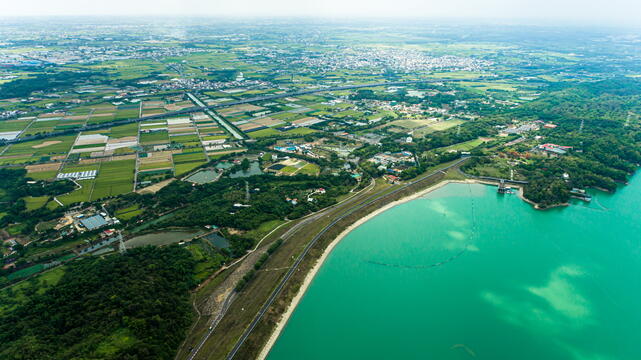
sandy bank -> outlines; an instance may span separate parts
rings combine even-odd
[[[401,204],[414,200],[423,196],[450,183],[481,183],[480,181],[474,180],[446,180],[413,194],[388,204],[376,210],[355,222],[343,231],[330,243],[316,263],[306,276],[300,288],[285,312],[279,320],[269,339],[259,354],[258,359],[262,360],[266,358],[299,303],[316,275],[329,255],[338,243],[354,229],[381,213]]]

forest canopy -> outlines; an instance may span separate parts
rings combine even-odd
[[[191,309],[189,301],[189,290],[193,283],[194,260],[188,251],[177,246],[160,248],[149,247],[132,249],[123,255],[114,255],[103,258],[93,257],[75,261],[69,264],[61,280],[42,294],[35,294],[27,302],[0,316],[0,359],[44,360],[51,359],[172,359],[190,322]]]

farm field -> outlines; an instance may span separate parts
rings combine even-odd
[[[464,120],[452,119],[454,120],[449,120],[438,122],[433,123],[428,125],[413,132],[414,136],[422,137],[428,134],[438,131],[443,131],[455,127],[464,123]]]
[[[91,196],[91,200],[95,200],[103,198],[122,194],[130,192],[133,190],[135,160],[118,160],[100,164],[100,169],[96,178],[94,188]]]
[[[78,180],[77,183],[82,187],[70,193],[58,196],[57,197],[58,201],[65,205],[70,205],[75,203],[82,202],[90,201],[95,181],[96,180]]]

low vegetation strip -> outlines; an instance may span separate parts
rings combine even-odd
[[[245,287],[249,281],[250,281],[254,278],[256,271],[260,270],[261,268],[269,258],[270,255],[276,251],[283,241],[282,239],[278,239],[277,241],[273,243],[254,265],[253,269],[248,272],[238,283],[234,291],[242,291]]]

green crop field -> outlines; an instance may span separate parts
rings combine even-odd
[[[469,151],[477,147],[485,142],[484,140],[480,139],[476,139],[472,140],[456,144],[443,148],[446,151],[452,150],[463,151]]]
[[[191,162],[198,161],[202,161],[206,160],[204,152],[200,151],[196,152],[188,153],[174,154],[173,155],[173,162],[176,164]]]
[[[0,121],[0,132],[5,132],[20,131],[24,129],[31,121],[32,120],[16,120],[12,121]]]
[[[200,140],[197,135],[189,134],[191,135],[184,135],[172,136],[169,138],[171,142],[181,143],[185,144],[190,143],[199,142]]]
[[[175,176],[180,176],[187,173],[196,168],[206,163],[205,161],[195,161],[197,162],[180,163],[175,165],[174,168]]]
[[[133,123],[131,124],[123,125],[112,127],[111,130],[110,136],[116,138],[126,137],[131,136],[137,136],[138,132],[138,125],[137,123]]]
[[[141,144],[153,144],[168,143],[169,141],[168,132],[166,131],[153,131],[155,132],[145,133],[141,133],[140,136],[140,140]]]
[[[464,123],[464,120],[454,119],[440,122],[436,122],[428,125],[428,126],[415,131],[414,136],[421,137],[433,132],[438,131],[443,131],[459,125]]]
[[[286,112],[282,113],[276,114],[270,117],[276,119],[290,122],[299,119],[303,118],[304,116],[299,114]]]
[[[135,164],[135,160],[118,160],[116,161],[102,163],[100,170],[96,179],[91,199],[94,200],[126,193],[131,192],[133,188]]]
[[[172,168],[173,165],[171,161],[165,161],[161,162],[156,162],[144,164],[140,164],[138,169],[140,171],[156,169]]]
[[[312,129],[304,127],[300,127],[298,128],[297,128],[284,132],[284,134],[291,135],[304,135],[313,133],[317,131],[317,130]]]
[[[280,132],[272,128],[266,128],[268,129],[264,129],[248,133],[249,136],[253,138],[259,138],[264,137],[277,136],[281,134]]]
[[[76,137],[76,135],[71,135],[67,136],[62,136],[49,138],[41,140],[30,141],[11,145],[9,149],[5,152],[4,156],[21,155],[26,155],[28,154],[35,157],[57,154],[66,154],[71,148]]]
[[[54,171],[50,171],[36,172],[28,173],[27,176],[35,180],[46,180],[50,179],[55,178],[58,172],[57,170],[52,170]]]
[[[139,208],[139,205],[134,205],[126,208],[120,209],[115,212],[115,216],[120,219],[125,221],[130,219],[141,214],[144,210]]]
[[[65,194],[57,197],[58,200],[65,205],[68,205],[80,202],[85,202],[90,200],[92,190],[94,186],[95,180],[80,180],[76,182],[83,187],[68,194]]]
[[[320,170],[319,166],[315,164],[311,163],[307,164],[301,168],[300,169],[297,174],[302,174],[311,175],[315,176],[319,174]]]
[[[435,123],[435,120],[427,119],[406,119],[402,120],[397,120],[389,123],[390,126],[396,126],[401,127],[407,129],[415,129],[430,125]]]

